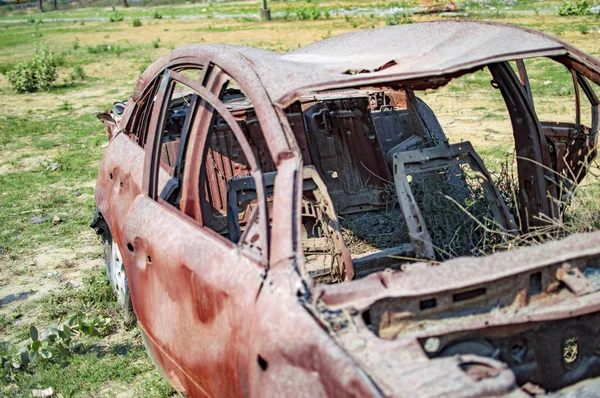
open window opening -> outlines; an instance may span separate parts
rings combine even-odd
[[[442,261],[463,255],[480,256],[508,248],[515,235],[543,224],[542,218],[562,217],[562,208],[555,204],[561,199],[556,175],[566,168],[577,169],[577,175],[584,175],[595,152],[598,118],[598,101],[593,89],[584,77],[551,60],[558,69],[565,69],[570,80],[557,82],[570,84],[571,88],[556,89],[555,96],[570,96],[572,107],[560,106],[560,112],[569,113],[572,120],[564,153],[578,153],[578,158],[562,167],[556,159],[558,150],[550,129],[567,122],[539,122],[534,105],[540,82],[530,83],[525,65],[520,61],[491,65],[483,70],[465,75],[434,91],[405,87],[389,87],[331,91],[308,95],[288,109],[290,120],[300,112],[304,120],[305,134],[295,132],[304,157],[304,164],[313,166],[322,178],[330,195],[339,223],[344,245],[357,278],[388,268],[400,269],[415,259]],[[529,76],[547,73],[535,66],[529,72]],[[310,230],[312,224],[303,218],[303,230]],[[578,152],[582,148],[590,150],[588,158]],[[307,269],[314,275],[318,275],[308,260]],[[316,277],[315,281],[330,283],[328,278]],[[335,252],[334,244],[329,242],[330,252]]]
[[[160,188],[156,194],[163,202],[176,208],[199,223],[202,227],[215,233],[222,238],[240,246],[266,264],[268,249],[268,202],[272,202],[272,197],[266,198],[263,177],[263,168],[271,172],[274,167],[250,102],[230,77],[217,67],[211,65],[206,71],[166,71],[161,84],[164,97],[155,140],[158,144],[155,155],[159,178],[153,182]],[[167,182],[161,183],[161,178]]]

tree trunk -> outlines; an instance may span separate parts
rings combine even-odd
[[[41,12],[44,12],[43,5],[43,0],[39,0],[39,7]]]
[[[57,0],[53,0],[54,10],[57,10]]]
[[[128,2],[127,4],[127,0],[122,0],[124,1],[124,5],[125,7],[129,7]]]

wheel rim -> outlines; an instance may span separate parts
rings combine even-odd
[[[113,241],[112,248],[112,266],[111,279],[113,283],[118,296],[118,300],[121,305],[125,305],[127,294],[127,281],[123,262],[120,250],[117,243]]]

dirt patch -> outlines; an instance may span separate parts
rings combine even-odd
[[[79,244],[73,248],[59,248],[51,246],[43,247],[36,250],[30,255],[11,261],[0,269],[0,315],[7,315],[19,307],[30,302],[41,298],[68,283],[78,287],[82,285],[82,279],[86,271],[104,266],[103,253],[100,244],[92,238],[87,243]]]

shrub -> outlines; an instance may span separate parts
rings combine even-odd
[[[160,38],[157,38],[156,40],[152,42],[153,49],[154,48],[159,48],[160,46]]]
[[[153,19],[162,19],[162,15],[159,10],[154,10],[152,16]]]
[[[140,18],[136,17],[135,17],[132,22],[133,27],[138,27],[142,25]]]
[[[84,71],[82,67],[78,65],[77,67],[76,65],[73,71],[70,75],[71,80],[85,80],[87,76]]]
[[[80,46],[80,44],[78,38],[76,38],[72,45],[73,50],[77,50]]]
[[[397,12],[391,16],[386,19],[386,24],[387,26],[391,26],[403,24],[408,24],[413,23],[413,21],[411,17],[410,19],[410,14],[406,13],[401,13]]]
[[[564,1],[557,13],[561,16],[582,16],[589,15],[591,6],[587,0],[576,0],[575,3],[571,3]]]
[[[121,14],[115,11],[109,17],[109,21],[112,22],[120,22],[124,20],[124,16]]]
[[[307,7],[301,6],[303,7],[298,7],[294,9],[296,16],[298,20],[316,20],[320,18],[320,11],[318,7]]]
[[[57,68],[53,54],[49,48],[44,45],[39,45],[36,51],[33,61],[29,62],[25,61],[20,63],[12,70],[6,73],[7,78],[13,89],[19,93],[42,91],[47,90],[57,78]]]

